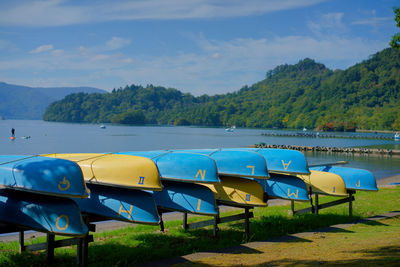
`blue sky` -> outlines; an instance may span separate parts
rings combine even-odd
[[[144,85],[150,84],[173,88],[196,95],[207,94],[217,94],[236,91],[245,85],[250,85],[263,79],[267,71],[281,64],[294,64],[306,57],[312,58],[332,69],[345,69],[387,47],[392,35],[400,30],[395,27],[393,7],[400,6],[400,1],[390,0],[162,0],[100,1],[82,0],[78,1],[56,0],[16,0],[12,1],[0,1],[0,81],[8,83],[38,87],[69,86],[89,86],[109,90],[133,84]]]

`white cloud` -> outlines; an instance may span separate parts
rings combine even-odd
[[[376,10],[371,10],[371,11],[367,13],[367,15],[368,17],[363,19],[357,20],[352,22],[353,25],[365,25],[373,27],[375,30],[382,24],[393,20],[393,17],[377,17],[376,14]]]
[[[42,45],[38,47],[33,50],[32,50],[28,53],[35,54],[40,53],[48,51],[53,50],[54,46],[51,44],[47,44],[49,45]]]
[[[45,26],[56,26],[107,21],[155,19],[159,20],[182,19],[196,19],[230,17],[240,17],[258,15],[276,11],[292,9],[311,6],[327,0],[249,0],[245,1],[239,0],[224,1],[208,0],[155,0],[151,1],[145,0],[129,1],[131,0],[119,1],[87,1],[83,3],[79,1],[56,0],[40,1],[22,0],[24,1],[1,1],[0,6],[0,25],[17,25],[30,27]]]
[[[106,42],[106,48],[110,50],[114,50],[119,49],[130,44],[132,42],[128,39],[126,39],[119,37],[111,37],[113,38]]]
[[[344,13],[340,12],[335,12],[337,13],[329,13],[323,14],[315,21],[308,21],[308,24],[307,22],[309,28],[313,33],[317,35],[321,35],[325,36],[329,34],[338,34],[343,33],[348,31],[348,30],[347,26],[343,23]]]

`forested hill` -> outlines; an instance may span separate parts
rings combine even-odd
[[[151,86],[144,87],[132,85],[106,94],[72,94],[59,101],[52,103],[45,112],[44,119],[52,121],[87,122],[108,122],[134,124],[150,123],[155,124],[195,125],[213,126],[234,125],[239,127],[318,128],[326,130],[351,130],[357,129],[383,130],[400,130],[400,51],[388,48],[372,56],[368,59],[345,70],[330,70],[323,65],[310,59],[304,59],[293,65],[281,65],[267,72],[265,79],[249,87],[245,86],[237,92],[220,95],[195,97],[177,90]]]

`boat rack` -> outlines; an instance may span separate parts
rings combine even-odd
[[[25,251],[39,251],[46,250],[46,261],[50,266],[54,261],[54,249],[57,248],[70,246],[77,245],[77,256],[76,260],[77,266],[88,266],[88,244],[94,241],[93,236],[89,232],[95,232],[95,224],[90,223],[88,216],[84,220],[88,227],[88,233],[82,237],[73,237],[56,241],[55,238],[56,234],[50,233],[46,233],[46,242],[42,243],[35,244],[29,245],[25,245],[25,231],[30,229],[21,228],[17,226],[14,226],[6,224],[2,224],[0,227],[0,233],[6,233],[19,232],[19,252],[21,253]]]
[[[217,237],[219,230],[218,225],[224,223],[236,221],[241,220],[245,220],[245,233],[248,241],[250,238],[250,219],[254,217],[254,213],[250,210],[254,208],[253,206],[247,206],[227,204],[225,203],[222,205],[231,207],[244,208],[244,213],[224,217],[220,217],[220,213],[211,217],[215,217],[210,220],[200,221],[198,222],[188,223],[188,213],[184,212],[183,215],[183,222],[182,226],[185,231],[191,229],[196,229],[209,226],[213,226],[213,237]],[[167,212],[162,210],[163,211],[159,211],[160,219],[160,230],[164,233],[164,224],[162,218],[162,213]]]
[[[349,216],[352,216],[353,207],[352,202],[355,200],[354,195],[357,192],[354,190],[347,190],[348,194],[348,197],[322,204],[319,204],[319,194],[315,192],[315,201],[313,204],[313,199],[314,198],[310,197],[310,201],[311,207],[302,209],[296,211],[295,208],[294,204],[294,200],[291,200],[291,207],[292,215],[298,214],[302,214],[311,212],[313,214],[319,214],[319,210],[330,207],[338,205],[345,203],[349,203]]]

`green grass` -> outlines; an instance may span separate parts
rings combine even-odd
[[[213,237],[212,228],[208,227],[194,230],[182,231],[182,220],[165,222],[166,233],[159,232],[159,227],[142,225],[100,233],[94,233],[95,242],[91,243],[89,249],[89,264],[97,266],[126,266],[180,256],[200,251],[207,251],[237,245],[246,242],[243,221],[228,223],[219,225],[220,231],[217,238]],[[254,209],[254,217],[250,222],[251,241],[257,241],[299,232],[307,231],[335,224],[355,221],[355,220],[399,209],[400,187],[379,189],[379,192],[358,192],[355,196],[356,200],[353,204],[353,217],[348,217],[348,204],[344,204],[319,211],[320,215],[309,214],[290,216],[290,205]],[[2,242],[0,246],[0,266],[45,266],[45,252],[18,254],[18,242]],[[76,247],[60,248],[55,250],[55,262],[57,266],[69,266],[75,264],[76,258]],[[189,222],[208,219],[212,217],[195,216],[189,218]],[[30,244],[44,242],[46,238],[36,238],[25,243]],[[320,203],[338,199],[331,197],[320,197]],[[309,203],[296,203],[296,209],[309,207]],[[243,212],[239,210],[221,213],[225,216]]]

